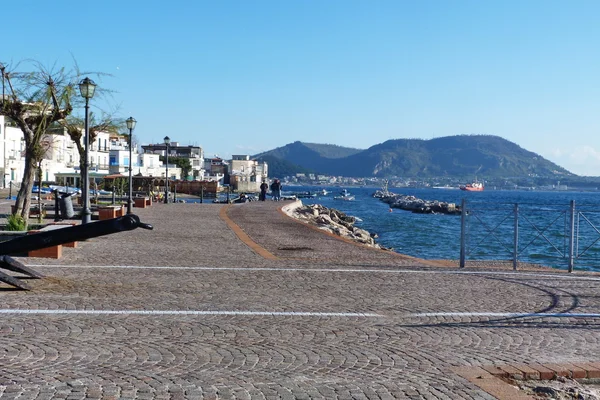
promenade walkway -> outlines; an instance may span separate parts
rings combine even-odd
[[[153,231],[139,229],[80,242],[78,247],[65,249],[61,259],[19,258],[23,262],[46,275],[45,279],[28,281],[34,290],[27,292],[0,287],[0,399],[470,399],[521,398],[513,391],[502,397],[496,381],[488,381],[495,389],[476,384],[491,366],[529,365],[522,370],[542,371],[551,367],[593,370],[593,361],[600,361],[600,276],[581,273],[570,275],[550,271],[520,272],[482,267],[462,270],[345,242],[289,218],[277,209],[284,203],[256,202],[232,205],[204,204],[157,204],[145,209],[133,209],[142,220],[155,226]],[[0,204],[0,213],[9,209],[6,202]]]

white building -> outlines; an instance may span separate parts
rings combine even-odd
[[[55,182],[81,188],[80,175],[80,157],[76,146],[64,129],[54,129],[42,138],[41,144],[46,150],[41,165],[43,182]],[[129,148],[127,138],[105,132],[99,132],[94,142],[89,145],[89,178],[98,179],[110,174],[119,174],[128,175],[129,163]],[[0,170],[2,187],[8,187],[11,183],[18,184],[22,182],[25,166],[25,143],[22,131],[12,122],[7,117],[0,115]],[[132,148],[132,172],[136,175],[166,177],[166,167],[159,159],[159,154],[140,153],[136,148]],[[173,165],[168,165],[169,179],[180,179],[182,170]]]
[[[230,183],[236,191],[251,192],[258,192],[262,182],[268,180],[268,166],[266,162],[260,162],[251,159],[249,155],[232,155],[232,158],[230,166]]]

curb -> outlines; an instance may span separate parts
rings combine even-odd
[[[582,361],[584,362],[560,363],[545,363],[493,365],[474,367],[453,367],[452,371],[474,384],[484,391],[500,400],[532,400],[537,398],[526,394],[517,387],[511,384],[509,380],[525,381],[538,380],[552,380],[560,377],[564,377],[576,380],[581,379],[600,379],[600,362]]]

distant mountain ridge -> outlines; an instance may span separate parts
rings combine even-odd
[[[269,176],[279,176],[292,175],[291,171],[358,177],[412,177],[417,178],[440,177],[513,177],[517,176],[564,177],[572,177],[576,175],[533,152],[524,149],[514,143],[500,137],[491,135],[458,135],[428,139],[396,139],[377,144],[365,150],[350,148],[328,144],[303,143],[299,141],[253,156],[268,161],[279,160],[286,165],[286,174],[275,165],[269,164]]]

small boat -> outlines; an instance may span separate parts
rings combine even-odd
[[[313,198],[317,197],[317,193],[313,193],[309,191],[305,192],[295,193],[296,198]]]
[[[320,195],[323,196],[327,196],[329,193],[326,189],[322,189],[320,192]]]
[[[465,191],[479,192],[484,190],[484,186],[482,182],[477,182],[477,180],[475,180],[475,182],[464,185],[459,186],[459,189]]]
[[[355,196],[350,194],[346,189],[343,189],[339,195],[333,197],[336,200],[353,201],[355,200]]]

